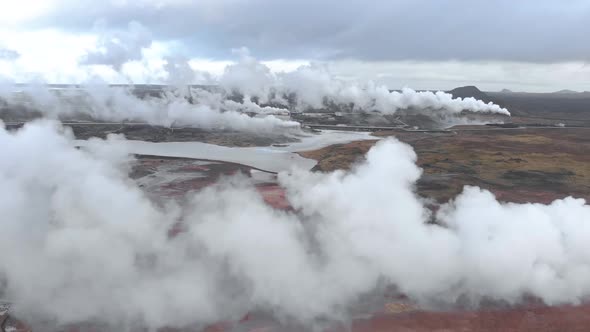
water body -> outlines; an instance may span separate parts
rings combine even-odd
[[[316,165],[316,161],[302,157],[297,152],[313,150],[335,144],[347,143],[353,141],[373,139],[378,139],[365,132],[324,131],[318,134],[313,134],[297,137],[302,141],[279,146],[259,147],[228,147],[199,142],[162,142],[158,143],[132,140],[120,141],[113,144],[122,145],[131,154],[135,154],[212,160],[237,163],[271,172],[289,171],[294,168],[309,170]],[[80,146],[86,145],[87,141],[79,140],[75,143]]]

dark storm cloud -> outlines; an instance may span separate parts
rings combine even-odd
[[[548,62],[574,60],[588,60],[590,56],[590,45],[587,41],[590,30],[590,1],[506,0],[491,1],[445,0],[436,1],[412,0],[337,1],[333,0],[277,0],[118,1],[110,5],[95,1],[65,0],[51,13],[38,22],[48,25],[59,24],[62,29],[90,30],[95,20],[104,19],[112,26],[120,28],[135,20],[149,28],[156,39],[165,40],[173,39],[185,42],[191,56],[227,56],[229,49],[246,45],[260,58],[310,58],[323,59],[352,58],[364,60],[445,60],[449,59],[468,60],[509,60],[533,62]]]

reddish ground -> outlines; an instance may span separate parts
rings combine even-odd
[[[372,318],[368,320],[357,321],[353,323],[352,332],[405,331],[443,331],[447,332],[472,331],[496,331],[500,332],[523,331],[535,331],[539,332],[548,331],[562,332],[571,331],[590,331],[590,305],[577,306],[547,307],[518,309],[495,311],[447,312],[414,312],[395,315],[385,315]]]
[[[290,206],[285,196],[285,192],[276,182],[276,175],[265,172],[240,164],[209,161],[199,161],[182,158],[166,158],[145,156],[139,158],[133,168],[132,175],[146,192],[156,199],[168,198],[182,200],[188,193],[198,191],[216,182],[221,178],[238,174],[251,178],[252,182],[266,203],[276,208],[289,210]],[[258,174],[264,174],[262,179],[251,176],[253,171],[258,171]]]
[[[397,313],[379,314],[370,318],[354,320],[350,324],[332,328],[318,330],[326,332],[387,332],[391,331],[418,332],[474,332],[586,332],[590,330],[590,304],[576,306],[544,307],[537,307],[493,310],[441,312],[412,310],[402,310]],[[238,322],[222,322],[211,325],[203,329],[195,328],[162,328],[157,332],[229,332],[233,330],[249,332],[300,332],[314,330],[310,328],[282,326],[274,320],[262,317],[256,317],[248,315]],[[109,332],[100,327],[82,326],[70,326],[61,329],[57,332]],[[10,324],[19,330],[12,330],[18,332],[30,331],[22,324],[12,320]],[[134,332],[147,332],[144,330],[134,330]]]
[[[262,184],[256,185],[256,188],[263,198],[266,203],[271,206],[278,209],[287,210],[292,208],[286,197],[285,190],[277,184],[269,183],[264,183]]]
[[[0,314],[0,331],[5,332],[30,332],[31,330],[28,326],[21,321],[18,320],[12,317],[7,314]]]

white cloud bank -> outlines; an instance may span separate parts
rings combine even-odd
[[[250,56],[246,48],[238,50],[241,61],[226,66],[223,73],[217,79],[206,72],[196,71],[191,68],[189,60],[179,57],[168,57],[164,65],[165,81],[171,85],[158,92],[160,96],[138,97],[132,87],[110,87],[104,82],[85,84],[81,90],[50,91],[46,86],[38,84],[18,88],[21,92],[14,94],[10,84],[4,84],[0,90],[0,98],[9,105],[3,110],[23,112],[29,110],[53,118],[69,118],[78,116],[104,121],[135,121],[164,126],[189,126],[210,129],[229,129],[247,131],[274,131],[298,128],[298,123],[279,119],[273,115],[288,115],[290,111],[301,111],[330,108],[343,111],[360,112],[378,111],[384,114],[393,114],[400,110],[422,113],[430,117],[434,113],[443,116],[460,114],[464,111],[510,115],[509,111],[497,105],[470,98],[453,98],[449,93],[428,91],[418,92],[407,88],[400,91],[391,91],[385,86],[375,84],[371,81],[364,84],[337,78],[325,67],[314,64],[302,66],[291,72],[274,73],[269,67]],[[104,54],[116,53],[114,62],[108,64],[117,70],[128,60],[124,60],[129,54],[110,51]],[[206,89],[188,86],[197,78],[219,87]],[[256,114],[261,117],[251,117],[244,113]],[[131,52],[131,58],[137,56],[136,52]]]
[[[367,153],[367,159],[351,171],[316,174],[298,170],[278,176],[295,211],[280,211],[268,206],[248,182],[240,178],[224,181],[191,196],[186,206],[161,208],[154,205],[126,175],[127,156],[113,137],[106,141],[95,140],[86,150],[76,150],[70,134],[51,122],[36,122],[14,133],[0,128],[0,147],[5,155],[0,160],[0,209],[4,212],[0,224],[0,277],[3,295],[15,302],[15,314],[60,323],[102,321],[118,326],[178,326],[238,318],[252,310],[267,311],[284,320],[307,323],[344,318],[359,296],[386,285],[394,285],[404,294],[421,303],[451,303],[468,300],[477,303],[484,298],[518,303],[528,296],[538,297],[548,304],[577,303],[590,297],[590,208],[583,199],[566,198],[547,205],[500,203],[487,191],[470,186],[435,215],[438,225],[428,223],[431,214],[414,192],[414,185],[421,173],[412,148],[391,138],[379,143]],[[180,219],[186,230],[171,239],[167,231]]]

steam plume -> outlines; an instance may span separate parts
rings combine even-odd
[[[20,57],[20,53],[14,50],[3,47],[0,44],[0,61],[3,60],[15,60],[19,58]]]
[[[193,195],[185,206],[155,207],[126,175],[127,155],[115,137],[95,141],[85,150],[75,150],[70,133],[51,122],[35,122],[14,133],[0,129],[0,147],[5,155],[0,160],[0,209],[4,213],[0,223],[0,275],[5,281],[4,295],[14,301],[16,313],[64,323],[91,320],[105,320],[114,324],[139,324],[151,327],[178,326],[194,322],[205,323],[240,316],[252,310],[264,310],[286,320],[309,323],[322,319],[342,319],[361,296],[381,285],[394,285],[403,293],[422,303],[453,303],[461,298],[478,302],[482,297],[517,303],[525,296],[534,295],[549,304],[578,303],[590,296],[590,208],[583,199],[566,198],[547,205],[499,203],[490,192],[470,186],[435,215],[436,224],[427,223],[431,214],[412,188],[422,172],[415,164],[416,156],[412,148],[391,138],[380,142],[367,154],[366,160],[348,173],[339,171],[322,175],[299,170],[278,175],[295,212],[280,211],[266,205],[247,180],[240,177],[226,180]],[[167,230],[180,218],[187,230],[172,239],[167,236]]]
[[[96,64],[113,66],[116,70],[120,70],[123,64],[129,61],[142,59],[142,50],[149,47],[152,42],[151,32],[139,22],[133,21],[128,24],[128,29],[124,31],[109,31],[104,29],[105,22],[98,22],[96,28],[100,33],[97,45],[97,50],[88,52],[81,61],[82,64]]]
[[[374,110],[389,114],[408,109],[418,112],[425,110],[436,110],[443,113],[455,114],[465,110],[474,112],[495,113],[506,115],[510,115],[509,111],[493,103],[488,103],[472,98],[453,98],[450,94],[439,91],[435,92],[426,91],[418,92],[405,87],[401,92],[388,90],[386,86],[379,86],[371,82],[363,85],[353,82],[347,82],[336,78],[323,66],[315,64],[300,67],[295,72],[273,74],[268,67],[254,59],[244,47],[237,52],[241,58],[237,64],[229,65],[220,79],[220,85],[228,91],[237,91],[247,97],[257,97],[263,102],[271,102],[287,105],[288,103],[284,96],[295,96],[295,107],[302,111],[310,108],[321,109],[332,103],[338,106],[346,108],[352,106],[352,110],[369,111]]]
[[[265,109],[251,103],[245,103],[243,107],[234,103],[225,103],[219,96],[200,89],[193,92],[203,101],[195,104],[188,102],[186,89],[163,89],[160,96],[140,98],[133,93],[133,87],[112,87],[101,81],[86,85],[81,89],[50,90],[46,85],[30,85],[22,88],[22,92],[14,93],[14,87],[0,89],[0,99],[7,103],[3,112],[18,119],[26,118],[27,113],[38,113],[48,118],[57,119],[95,120],[120,122],[125,121],[141,122],[161,126],[184,126],[208,129],[227,129],[254,132],[295,132],[299,130],[299,123],[277,118],[271,114],[263,117],[250,117],[244,111],[252,111],[256,113],[265,113]]]
[[[180,57],[168,57],[163,69],[167,72],[166,81],[170,86],[163,88],[158,97],[137,97],[132,91],[133,87],[110,87],[104,82],[86,84],[83,89],[73,90],[50,91],[47,87],[37,84],[23,88],[21,93],[15,96],[0,86],[0,96],[8,106],[22,106],[19,111],[31,110],[50,118],[78,118],[108,121],[137,121],[156,125],[171,126],[178,125],[214,129],[224,128],[247,131],[273,131],[298,130],[298,123],[280,119],[275,115],[288,115],[293,111],[305,111],[311,109],[331,109],[335,111],[378,111],[385,114],[393,114],[401,110],[430,117],[446,118],[450,114],[453,123],[465,122],[455,116],[465,111],[510,115],[507,110],[496,105],[471,98],[455,98],[444,92],[419,92],[409,89],[390,91],[385,86],[378,86],[371,82],[361,84],[337,79],[324,67],[317,65],[302,66],[294,72],[284,73],[273,73],[269,68],[252,57],[246,48],[235,51],[240,55],[240,62],[226,67],[224,74],[216,80],[208,74],[192,70],[187,59]],[[110,32],[101,37],[97,52],[89,53],[83,64],[107,64],[119,71],[123,63],[142,57],[142,49],[151,45],[150,33],[137,22],[130,22],[128,31]],[[218,83],[218,87],[191,87],[198,76],[199,81]]]

